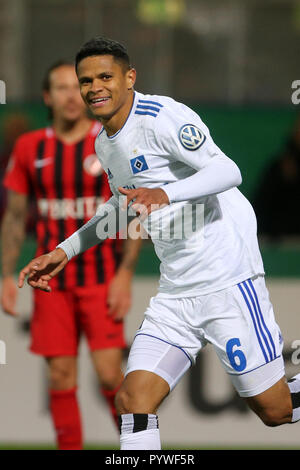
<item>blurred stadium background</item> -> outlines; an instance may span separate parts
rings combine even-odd
[[[241,168],[243,179],[241,190],[256,206],[262,220],[271,212],[276,231],[267,226],[260,233],[260,242],[272,300],[285,341],[285,357],[289,375],[300,369],[295,340],[300,340],[299,317],[300,279],[300,225],[299,220],[300,164],[299,109],[292,102],[292,82],[300,78],[300,0],[294,0],[148,0],[0,0],[0,79],[6,83],[6,104],[0,105],[0,169],[2,178],[13,142],[19,133],[47,125],[47,112],[41,101],[41,83],[46,68],[59,58],[72,59],[83,41],[99,34],[114,38],[126,44],[138,73],[136,89],[142,92],[170,95],[192,107],[209,127],[215,141]],[[165,448],[299,448],[298,429],[292,426],[273,429],[264,427],[235,394],[211,350],[207,348],[200,356],[196,367],[190,371],[161,408],[160,417],[161,433]],[[0,339],[6,343],[6,365],[0,365],[0,434],[1,448],[41,448],[53,445],[54,438],[48,414],[43,360],[28,353],[28,324],[31,306],[31,292],[28,288],[20,293],[19,310],[22,314],[17,320],[0,315]],[[118,447],[118,437],[104,404],[98,396],[96,380],[90,366],[87,349],[83,340],[80,364],[80,394],[86,442],[98,448]],[[126,328],[129,344],[150,298],[155,292],[158,279],[158,262],[150,242],[145,241],[139,261],[134,284],[134,303]],[[265,172],[280,159],[278,179],[269,177],[267,188],[272,207],[265,207],[264,199],[258,197]],[[32,221],[18,266],[18,270],[34,254],[35,244],[33,239],[34,225]],[[0,208],[2,213],[5,206],[5,191],[1,188]],[[296,223],[290,228],[291,212]],[[279,188],[277,181],[285,181]],[[286,209],[281,211],[284,200]]]

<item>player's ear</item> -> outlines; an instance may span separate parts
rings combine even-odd
[[[132,69],[128,70],[126,78],[127,82],[127,89],[129,90],[133,88],[136,80],[136,70],[134,68],[130,68]]]
[[[51,94],[47,91],[43,91],[43,99],[46,106],[50,107],[52,105],[50,95]]]

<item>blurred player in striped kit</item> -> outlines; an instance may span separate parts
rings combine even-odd
[[[166,96],[146,95],[134,90],[136,75],[124,46],[106,38],[94,38],[82,46],[76,57],[76,68],[82,96],[93,113],[104,125],[95,142],[96,153],[108,175],[113,195],[89,222],[49,253],[30,262],[20,273],[19,286],[23,285],[26,275],[31,286],[46,290],[50,279],[61,271],[74,256],[105,239],[108,235],[98,228],[107,221],[107,213],[119,215],[122,205],[119,195],[126,195],[126,205],[138,214],[145,228],[150,234],[161,263],[158,293],[151,300],[130,351],[125,379],[116,397],[117,406],[120,416],[121,449],[161,449],[157,411],[160,405],[194,362],[199,352],[208,343],[212,344],[221,363],[239,394],[267,426],[275,426],[300,420],[300,373],[287,383],[282,355],[283,341],[264,280],[264,268],[258,245],[256,219],[252,206],[237,188],[241,183],[241,175],[237,166],[214,142],[207,127],[196,113],[186,106]],[[204,207],[202,221],[191,233],[179,232],[177,222],[184,207]]]
[[[2,226],[2,252],[3,282],[1,300],[3,310],[14,316],[17,290],[13,275],[23,239],[29,197],[33,195],[38,207],[38,217],[36,226],[37,244],[37,255],[50,251],[61,241],[71,234],[94,215],[97,207],[108,199],[111,194],[106,176],[95,154],[94,145],[95,139],[102,126],[87,116],[86,107],[80,95],[78,83],[73,63],[57,62],[47,72],[44,82],[44,100],[52,117],[51,127],[25,133],[16,142],[8,167],[4,182],[8,192],[8,203]],[[31,323],[31,351],[45,357],[49,368],[49,386],[50,408],[57,437],[57,444],[60,449],[82,449],[83,442],[80,412],[76,393],[77,383],[77,351],[81,333],[85,334],[90,348],[92,361],[101,385],[101,392],[106,399],[115,423],[117,419],[114,401],[115,395],[123,379],[121,367],[123,351],[125,345],[123,320],[129,309],[131,301],[131,279],[140,244],[139,240],[127,240],[123,243],[118,238],[106,240],[104,244],[93,248],[75,258],[61,274],[51,282],[51,295],[36,289],[34,293],[34,310]]]

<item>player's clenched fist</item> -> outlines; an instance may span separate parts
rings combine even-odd
[[[117,189],[123,194],[127,196],[127,200],[124,207],[128,207],[131,201],[134,201],[131,207],[144,220],[152,211],[160,209],[170,203],[168,197],[166,193],[163,189],[159,188],[147,188],[127,189],[120,187]]]
[[[23,268],[19,275],[18,285],[20,288],[23,287],[26,276],[28,276],[27,283],[34,288],[40,289],[47,292],[52,291],[48,283],[54,276],[64,268],[68,261],[68,259],[65,253],[61,248],[57,248],[49,253],[38,257],[34,259]]]

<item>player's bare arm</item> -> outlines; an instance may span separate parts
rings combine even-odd
[[[18,283],[19,288],[23,287],[25,280],[27,276],[27,281],[30,286],[47,292],[52,291],[49,285],[49,281],[64,268],[68,261],[68,259],[64,251],[60,248],[56,248],[56,249],[44,255],[38,257],[34,259],[23,268],[20,273]]]
[[[26,195],[12,191],[8,191],[8,198],[7,207],[3,218],[1,234],[2,256],[2,280],[1,305],[4,312],[13,315],[18,315],[15,308],[17,297],[17,288],[14,277],[14,273],[16,265],[25,236],[25,224],[27,209],[28,199]]]
[[[131,293],[132,279],[142,242],[142,238],[134,239],[129,237],[126,241],[123,251],[123,255],[121,263],[117,271],[115,276],[111,282],[109,288],[108,296],[109,314],[113,316],[115,320],[122,320],[128,312],[131,306],[131,301],[132,295]]]

